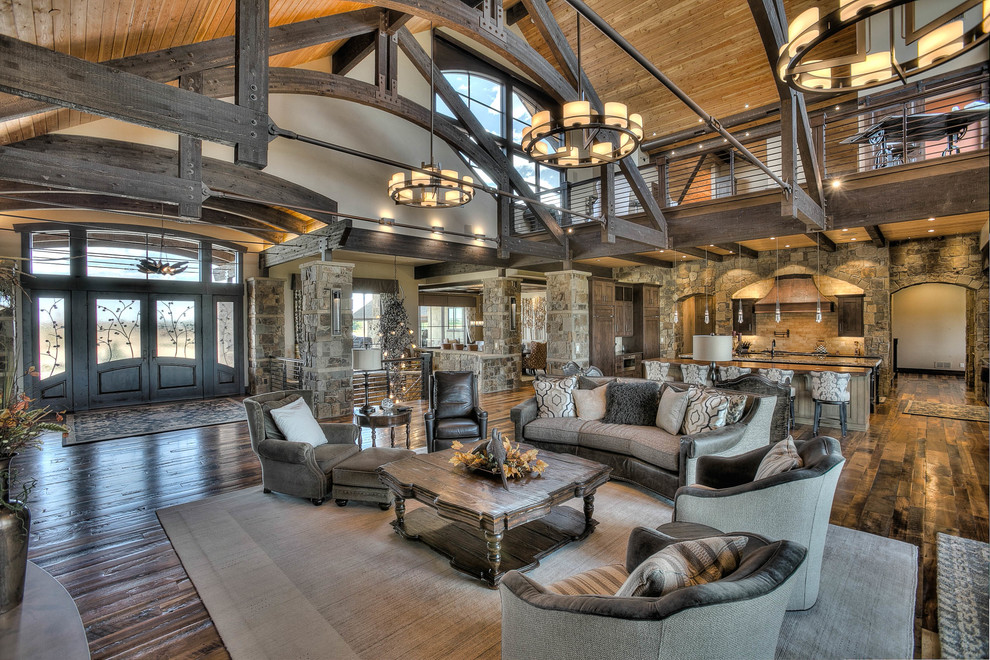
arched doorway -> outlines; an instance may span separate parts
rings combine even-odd
[[[967,309],[966,288],[957,285],[940,283],[925,283],[906,287],[895,292],[891,296],[891,327],[895,350],[893,359],[896,371],[900,372],[964,374],[967,357]]]

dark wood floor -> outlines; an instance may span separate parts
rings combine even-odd
[[[228,657],[219,636],[155,516],[155,509],[260,484],[259,466],[250,449],[245,424],[232,424],[63,448],[55,438],[39,452],[26,453],[14,460],[16,468],[39,483],[31,505],[34,516],[30,557],[56,577],[74,598],[85,624],[93,657]],[[914,543],[921,551],[915,653],[932,652],[929,632],[935,631],[935,535],[938,531],[988,541],[988,425],[903,414],[907,399],[977,404],[959,378],[902,375],[893,394],[872,418],[870,433],[852,433],[842,443],[847,462],[837,491],[832,517],[834,523]],[[483,401],[493,425],[510,432],[509,407],[531,394],[530,390],[486,396]],[[421,420],[413,426],[413,445],[423,445]],[[811,437],[810,427],[798,427],[796,437]]]

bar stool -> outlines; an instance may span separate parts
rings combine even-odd
[[[815,404],[813,431],[814,435],[818,436],[821,404],[839,405],[840,422],[842,437],[847,435],[847,414],[850,397],[849,385],[852,376],[848,373],[841,373],[829,371],[811,371],[809,375],[811,382],[812,398]]]
[[[744,368],[732,365],[726,366],[718,366],[718,376],[720,381],[725,381],[737,378],[743,375],[750,374],[752,370],[751,368]]]
[[[643,361],[645,378],[649,380],[657,381],[662,383],[670,380],[669,373],[670,363],[650,360],[648,361]]]
[[[709,367],[708,365],[687,364],[682,364],[681,367],[683,382],[702,386],[707,386],[707,382]]]
[[[795,372],[792,370],[787,370],[776,368],[760,368],[758,373],[775,383],[788,386],[790,390],[789,403],[790,414],[788,422],[788,432],[793,428],[794,418],[795,388],[791,385]]]

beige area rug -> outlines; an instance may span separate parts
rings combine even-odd
[[[313,506],[305,501],[279,495],[263,495],[260,486],[158,511],[159,518],[234,660],[261,658],[405,659],[464,658],[498,659],[500,654],[500,605],[499,594],[449,567],[447,560],[420,543],[399,538],[389,524],[395,514],[362,504]],[[912,657],[917,554],[914,546],[843,528],[831,527],[829,541],[839,552],[825,561],[833,578],[822,577],[823,589],[818,605],[809,612],[787,615],[777,657]],[[629,485],[612,482],[598,490],[595,518],[601,522],[589,539],[568,545],[547,557],[529,575],[545,584],[596,566],[623,561],[629,532],[637,525],[654,527],[670,520],[671,507]]]
[[[947,404],[943,403],[908,400],[903,413],[907,414],[981,422],[990,422],[990,409],[986,406]]]

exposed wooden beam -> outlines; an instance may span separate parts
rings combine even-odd
[[[819,229],[825,227],[825,218],[824,209],[818,204],[799,186],[794,186],[791,190],[790,195],[785,197],[781,204],[781,211],[782,215],[802,221],[810,229]]]
[[[715,246],[720,248],[740,255],[749,258],[758,258],[759,252],[743,245],[739,243],[722,243],[720,244],[716,243]]]
[[[231,36],[106,61],[102,63],[108,67],[160,82],[167,82],[189,74],[233,65],[235,56],[235,38]],[[269,28],[269,55],[275,55],[303,48],[372,32],[378,27],[378,8],[370,8]],[[0,121],[23,117],[55,109],[50,104],[20,97],[14,96],[0,99]]]
[[[375,82],[379,99],[385,102],[394,102],[398,95],[398,55],[397,34],[388,31],[388,22],[387,11],[383,10],[380,16],[379,28],[375,34]]]
[[[536,194],[473,113],[468,108],[409,31],[405,28],[401,28],[398,33],[399,44],[403,51],[421,74],[428,79],[433,75],[437,93],[466,128],[469,134],[498,166],[497,171],[490,174],[497,179],[504,174],[517,192],[524,197],[535,198]],[[563,243],[563,230],[546,208],[536,204],[527,204],[529,208],[557,243]]]
[[[526,240],[510,235],[501,237],[501,246],[507,250],[512,254],[524,254],[544,257],[558,261],[564,260],[565,256],[565,251],[563,247],[553,243],[531,240]]]
[[[250,110],[266,118],[265,126],[257,126],[265,140],[238,141],[235,146],[235,164],[263,169],[268,163],[268,142],[267,127],[268,105],[268,60],[269,0],[235,0],[235,101],[237,106]],[[257,136],[258,129],[250,133]]]
[[[572,86],[577,88],[579,84],[578,67],[577,58],[566,40],[545,0],[522,0],[521,4],[524,6],[561,70]]]
[[[821,249],[827,252],[836,252],[836,244],[826,235],[822,231],[803,234],[808,238],[818,243]]]
[[[520,2],[507,9],[506,12],[505,19],[506,25],[510,26],[514,25],[528,16],[528,11],[525,5]]]
[[[616,240],[620,238],[636,242],[654,249],[661,249],[666,247],[666,234],[650,227],[632,222],[623,218],[613,216],[609,220],[609,230]],[[640,251],[644,251],[641,247]]]
[[[264,269],[298,259],[310,257],[327,258],[329,253],[345,244],[352,230],[351,220],[344,218],[333,225],[320,228],[308,234],[303,235],[267,249],[259,255],[260,265]]]
[[[204,207],[223,212],[227,215],[250,219],[268,226],[281,232],[297,234],[305,234],[310,228],[310,223],[283,210],[264,205],[235,200],[212,197],[204,201]]]
[[[344,76],[374,51],[378,37],[377,32],[370,32],[352,37],[333,53],[331,60],[331,73]],[[411,15],[390,10],[383,10],[385,17],[386,34],[392,35],[412,18]]]
[[[885,247],[887,243],[886,239],[880,227],[875,225],[868,225],[864,228],[876,247]]]
[[[0,91],[169,132],[244,148],[265,149],[268,141],[267,114],[210,98],[179,88],[152,81],[8,37],[0,34]]]
[[[178,137],[178,157],[179,161],[178,174],[179,178],[198,183],[202,181],[202,140],[181,134]],[[201,72],[197,72],[179,77],[179,87],[197,93],[202,93],[203,78]],[[202,205],[202,198],[179,204],[178,213],[180,217],[193,219],[201,217]]]
[[[389,233],[354,227],[340,246],[343,249],[375,254],[395,255],[399,254],[414,255],[418,258],[450,262],[479,264],[488,266],[509,267],[508,260],[498,258],[495,249],[480,246],[390,232]]]

